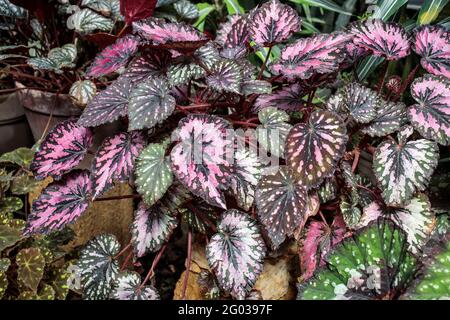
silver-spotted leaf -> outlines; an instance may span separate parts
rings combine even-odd
[[[378,94],[374,91],[358,83],[354,82],[345,87],[344,94],[344,104],[343,104],[345,111],[349,113],[357,122],[362,123],[367,123],[371,121],[376,117],[379,100]]]
[[[219,91],[223,91],[235,93],[241,93],[241,85],[243,76],[241,68],[237,62],[230,60],[222,60],[212,66],[211,71],[207,78],[207,84],[215,90]]]
[[[171,65],[167,72],[168,83],[169,82],[171,86],[175,86],[187,84],[190,80],[194,79],[194,80],[202,77],[207,73],[204,69],[198,65],[194,63],[181,63],[179,64]]]
[[[67,25],[69,29],[73,29],[80,33],[90,33],[96,30],[105,31],[109,31],[113,28],[114,24],[112,20],[101,15],[87,8],[77,11],[73,14],[67,19]]]
[[[173,6],[178,15],[183,19],[190,20],[197,19],[199,16],[199,10],[196,5],[191,2],[187,0],[180,0],[176,2]]]
[[[135,272],[126,272],[119,275],[116,281],[116,287],[113,294],[113,299],[124,300],[159,300],[160,298],[159,294],[155,288],[150,285],[146,285],[141,287],[141,277]]]
[[[285,111],[272,107],[267,107],[258,112],[258,118],[261,123],[256,130],[256,136],[258,141],[266,151],[277,157],[284,158],[285,144],[288,134],[292,127],[288,122],[289,120],[289,115]]]
[[[128,66],[125,72],[121,76],[121,78],[126,78],[131,82],[137,84],[148,79],[158,77],[163,77],[166,75],[166,71],[170,63],[171,57],[170,53],[164,50],[150,50],[152,51],[145,52],[140,56],[133,59]]]
[[[402,125],[406,123],[407,119],[406,114],[406,107],[403,103],[380,100],[376,113],[376,117],[366,126],[361,130],[363,133],[367,134],[372,137],[382,137],[392,133],[400,129]]]
[[[89,80],[80,80],[75,82],[74,82],[69,90],[69,95],[72,100],[76,105],[84,107],[92,100],[96,93],[96,84]]]
[[[55,62],[58,66],[58,68],[65,68],[63,67],[71,68],[75,66],[74,63],[76,59],[77,55],[77,49],[75,45],[70,43],[66,44],[61,47],[54,48],[49,51],[47,57],[48,58]]]
[[[234,297],[240,299],[244,299],[251,290],[263,268],[263,264],[266,252],[266,248],[258,227],[257,222],[244,213],[233,209],[223,213],[218,225],[218,232],[212,236],[210,241],[206,248],[206,254],[209,265],[214,272],[222,289],[228,292]]]
[[[247,80],[242,83],[242,85],[241,90],[244,95],[259,94],[270,94],[272,90],[272,86],[270,82],[262,80]]]

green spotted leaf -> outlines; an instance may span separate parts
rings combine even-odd
[[[6,153],[3,154],[0,158],[0,162],[6,162],[15,164],[28,169],[33,159],[34,153],[35,152],[31,149],[22,147],[17,149],[13,151]]]
[[[177,64],[170,66],[167,72],[168,82],[169,80],[170,85],[175,86],[187,84],[190,80],[194,79],[194,80],[202,77],[207,73],[204,69],[198,65],[194,63],[180,63],[182,64]]]
[[[21,174],[20,173],[17,177],[16,176],[12,182],[11,187],[11,192],[16,195],[23,195],[28,193],[34,190],[39,186],[40,182],[34,179],[34,177],[25,172]]]
[[[62,72],[59,65],[56,61],[46,57],[37,57],[35,58],[29,58],[27,61],[28,65],[29,65],[35,69],[41,70],[45,70],[54,71],[57,73],[62,73]]]
[[[5,214],[17,212],[19,210],[23,207],[23,203],[21,199],[18,197],[7,197],[0,200],[0,213],[4,213]]]
[[[86,106],[92,99],[95,96],[96,92],[96,86],[92,81],[88,80],[81,80],[73,83],[69,91],[69,95],[72,100],[76,105],[81,106]]]
[[[321,203],[325,203],[336,198],[337,192],[337,184],[336,180],[333,176],[332,178],[325,179],[325,180],[320,187],[319,186],[318,193],[319,199]]]
[[[360,123],[368,123],[376,117],[379,100],[378,94],[374,91],[369,88],[365,87],[360,84],[355,82],[356,83],[352,83],[345,87],[343,95],[344,99],[343,108],[353,119]]]
[[[45,263],[45,259],[41,252],[39,248],[26,248],[28,249],[23,249],[18,253],[16,258],[16,262],[18,266],[18,278],[21,283],[34,292],[36,292],[38,286],[43,276],[44,272]]]
[[[61,68],[66,67],[71,68],[75,66],[74,63],[76,59],[77,55],[77,50],[75,45],[70,43],[66,44],[61,47],[54,48],[49,51],[47,57],[48,58],[54,61],[55,61],[58,66],[58,68]]]
[[[6,273],[11,263],[11,261],[7,258],[3,258],[1,259],[0,260],[0,299],[2,298],[6,290],[8,285],[8,281]]]
[[[18,230],[8,225],[6,225],[0,224],[0,252],[7,248],[12,246],[18,242],[22,238],[20,230]]]
[[[19,295],[18,299],[21,300],[54,300],[55,296],[55,292],[53,288],[49,285],[48,284],[44,284],[42,288],[40,289],[38,293],[36,293],[32,291],[22,291]]]
[[[343,216],[343,218],[347,226],[351,228],[355,227],[359,221],[361,217],[361,211],[358,206],[358,195],[353,192],[348,196],[344,195],[341,196],[340,207],[341,212]]]
[[[141,277],[137,273],[133,272],[127,272],[119,275],[116,281],[116,288],[113,294],[113,298],[120,300],[159,300],[160,298],[158,291],[154,287],[150,285],[146,285],[141,287]]]
[[[271,83],[263,80],[248,80],[243,82],[242,87],[242,92],[244,95],[257,94],[270,94],[272,91],[272,87]]]
[[[222,60],[212,66],[211,71],[207,78],[207,84],[214,90],[222,92],[222,91],[234,93],[241,93],[241,85],[243,78],[242,70],[240,66],[237,62],[230,60]]]

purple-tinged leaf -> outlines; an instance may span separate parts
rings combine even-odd
[[[116,280],[116,287],[113,293],[113,298],[120,300],[161,300],[158,292],[153,286],[149,285],[141,286],[142,281],[140,276],[135,272],[126,272],[119,275]]]
[[[345,87],[344,92],[344,102],[343,106],[346,113],[350,114],[353,119],[360,123],[367,123],[371,121],[376,117],[377,111],[378,106],[380,98],[378,97],[378,93],[358,83],[354,82]]]
[[[385,22],[379,19],[370,19],[365,21],[356,23],[351,27],[351,32],[354,36],[353,43],[356,45],[371,51],[374,55],[384,57],[388,60],[397,60],[410,54],[410,43],[405,29],[399,24],[392,22]]]
[[[69,171],[79,164],[83,159],[88,149],[92,146],[93,140],[93,136],[91,130],[77,125],[75,120],[67,120],[57,124],[47,135],[41,144],[38,152],[36,152],[30,167],[36,179],[41,180],[51,175],[55,180],[60,179],[63,174]]]
[[[317,187],[326,178],[330,176],[334,173],[337,163],[343,156],[348,138],[345,126],[337,115],[329,111],[318,111],[312,113],[306,123],[300,123],[294,126],[287,137],[286,146],[286,152],[287,164],[299,178],[300,183],[308,187]]]
[[[437,165],[439,157],[439,151],[436,143],[423,139],[413,141],[403,141],[399,144],[390,140],[386,140],[379,145],[374,154],[373,161],[373,167],[375,175],[380,184],[383,191],[382,195],[386,204],[396,206],[404,204],[407,200],[411,199],[417,191],[423,191],[427,186],[433,172]]]
[[[87,71],[87,76],[97,78],[101,76],[109,74],[116,71],[120,68],[125,66],[131,56],[137,51],[139,43],[140,42],[138,38],[133,36],[125,36],[127,37],[120,38],[112,45],[105,48],[102,52],[98,54],[94,61]]]
[[[336,215],[331,226],[322,221],[314,221],[309,224],[303,244],[303,249],[301,257],[301,265],[303,266],[304,272],[301,279],[305,280],[309,279],[313,274],[317,267],[324,264],[324,258],[334,245],[338,244],[344,237],[346,230],[345,223],[341,215]]]
[[[411,95],[418,103],[408,108],[407,113],[409,119],[414,128],[424,137],[435,141],[443,145],[450,145],[450,80],[439,76],[426,75],[415,80],[411,86]]]
[[[217,30],[217,34],[215,39],[214,41],[223,47],[234,47],[233,45],[227,46],[226,45],[228,36],[231,32],[233,25],[237,23],[240,20],[245,18],[244,16],[237,14],[233,14],[235,15],[231,15],[227,16],[227,21],[220,24]]]
[[[163,144],[150,144],[140,153],[136,163],[136,171],[135,169],[137,190],[143,197],[144,202],[149,206],[152,206],[157,200],[161,199],[173,182],[173,175],[170,166],[170,161],[169,157],[166,157],[166,150],[167,146]]]
[[[289,115],[285,111],[276,109],[275,107],[267,107],[258,112],[258,117],[261,124],[256,128],[257,139],[260,145],[268,152],[277,157],[284,158],[285,142],[288,134],[292,127],[288,122],[289,120]]]
[[[297,227],[301,227],[307,221],[305,215],[307,208],[307,191],[305,187],[300,185],[290,169],[285,166],[280,166],[278,170],[273,174],[263,176],[257,185],[255,197],[259,220],[262,224],[267,232],[274,249],[278,248],[285,240],[287,237],[292,235]]]
[[[221,59],[218,48],[217,49],[217,44],[211,41],[205,45],[201,47],[194,52],[194,57],[204,64],[207,68],[211,68],[214,64],[218,63]]]
[[[263,264],[266,253],[266,247],[258,227],[257,222],[244,213],[234,209],[224,212],[218,225],[218,232],[212,236],[210,241],[206,248],[206,254],[209,265],[214,272],[218,280],[220,287],[237,299],[244,299],[251,290],[263,268]]]
[[[176,102],[174,97],[169,94],[169,85],[163,78],[155,78],[154,79],[150,79],[140,84],[132,90],[128,107],[129,123],[129,130],[135,130],[147,128],[151,128],[165,120],[171,115],[175,108]]]
[[[338,70],[340,64],[345,57],[345,46],[351,39],[350,35],[340,32],[336,32],[331,34],[319,34],[306,38],[302,38],[291,44],[286,46],[281,52],[280,59],[270,67],[274,72],[282,75],[289,79],[299,78],[304,80],[308,79],[314,74],[325,74],[334,72]]]
[[[151,50],[146,52],[141,56],[135,58],[131,61],[126,70],[121,76],[121,78],[125,78],[129,80],[132,84],[137,84],[152,78],[160,77],[164,77],[171,60],[171,55],[168,51],[164,50]]]
[[[93,189],[93,199],[107,191],[114,185],[114,181],[125,182],[129,181],[134,169],[134,164],[136,158],[144,147],[145,143],[144,135],[139,132],[132,132],[128,133],[120,133],[114,136],[106,138],[96,153],[92,166],[91,177]]]
[[[152,16],[158,1],[156,0],[120,0],[120,13],[125,19],[125,23],[129,24],[135,21],[147,18]]]
[[[120,245],[115,236],[107,234],[102,234],[88,242],[86,246],[81,250],[80,258],[77,263],[81,278],[81,284],[84,298],[90,300],[104,300],[110,298],[110,295],[113,291],[113,287],[119,271],[119,264],[116,257],[120,249]]]
[[[241,90],[244,95],[259,94],[270,94],[272,90],[272,86],[270,82],[262,80],[247,80],[242,83],[242,85]]]
[[[207,80],[207,84],[213,89],[219,91],[223,91],[235,93],[241,93],[241,85],[243,76],[241,68],[237,62],[229,60],[222,60],[211,67],[211,74],[208,75]]]
[[[392,133],[400,129],[402,125],[406,123],[407,119],[406,114],[406,106],[402,103],[390,102],[381,100],[378,105],[377,114],[375,118],[366,126],[361,130],[363,133],[367,134],[372,137],[382,137]]]
[[[300,30],[301,20],[296,11],[288,5],[283,4],[278,0],[271,0],[260,6],[252,16],[249,25],[249,31],[251,39],[259,46],[271,46],[277,43],[279,43],[289,38],[291,34]]]
[[[362,47],[356,45],[352,42],[350,42],[345,45],[346,56],[342,64],[342,68],[347,68],[353,65],[361,59],[369,54],[368,50]]]
[[[443,27],[438,25],[432,26],[427,25],[420,28],[415,34],[415,41],[413,46],[413,50],[422,57],[421,64],[427,71],[435,75],[441,75],[450,79],[450,32]]]
[[[136,210],[134,220],[131,229],[133,246],[137,257],[141,257],[147,253],[156,251],[160,249],[162,245],[166,242],[178,224],[178,220],[169,212],[163,204],[158,203],[149,208],[142,201]]]
[[[300,84],[295,83],[289,86],[281,88],[280,90],[273,92],[269,94],[260,95],[256,100],[254,106],[254,111],[259,111],[264,108],[269,107],[275,107],[278,109],[286,111],[298,111],[302,109],[305,104],[302,98],[306,93]]]
[[[88,171],[75,170],[67,175],[60,181],[53,182],[45,188],[40,196],[33,203],[30,215],[28,216],[27,225],[24,234],[29,235],[40,233],[48,234],[47,233],[60,230],[66,225],[75,221],[87,209],[92,189]]]
[[[338,191],[338,187],[337,182],[335,177],[333,175],[333,177],[325,179],[325,180],[321,185],[317,191],[320,202],[321,203],[325,203],[332,200],[336,198]]]
[[[179,143],[172,149],[171,156],[172,168],[175,174],[182,183],[194,194],[202,198],[211,205],[226,208],[225,199],[221,189],[227,189],[229,182],[229,176],[232,164],[233,156],[233,145],[231,140],[226,136],[227,130],[231,128],[227,121],[217,116],[199,115],[190,115],[180,121],[176,132]]]
[[[206,75],[206,71],[198,65],[194,63],[182,63],[176,64],[170,66],[167,72],[168,83],[169,82],[171,86],[177,86],[181,85],[188,84],[190,80],[194,79],[195,80],[200,78]]]
[[[247,16],[237,15],[233,15],[228,18],[229,20],[225,23],[220,26],[217,32],[217,36],[215,41],[225,48],[245,47],[249,40],[249,32],[248,28],[249,22]]]

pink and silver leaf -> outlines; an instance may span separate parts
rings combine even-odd
[[[249,23],[249,31],[250,37],[258,46],[271,46],[288,39],[294,32],[298,32],[300,30],[301,20],[299,16],[295,10],[289,6],[281,3],[279,0],[270,0],[257,8],[255,13],[252,16]]]
[[[360,123],[367,123],[371,121],[376,117],[378,106],[380,99],[376,92],[356,82],[353,82],[346,86],[344,90],[344,102],[343,106],[345,111],[355,120]]]
[[[57,180],[65,173],[76,167],[83,159],[88,150],[92,146],[93,140],[93,135],[90,129],[79,126],[73,118],[59,123],[46,135],[38,150],[34,155],[30,168],[36,179],[40,180],[50,176]]]
[[[142,55],[133,59],[128,66],[126,70],[120,77],[128,79],[131,83],[136,84],[149,79],[157,77],[162,77],[166,76],[166,71],[170,64],[171,60],[171,55],[168,51],[164,50],[149,50]]]
[[[231,209],[223,213],[218,225],[218,232],[212,236],[210,241],[206,248],[206,254],[209,265],[214,272],[218,280],[220,287],[225,291],[230,293],[232,297],[239,299],[245,299],[246,295],[250,292],[263,268],[263,264],[266,253],[266,247],[258,227],[257,221],[253,219],[248,215],[235,209]]]
[[[170,93],[169,85],[165,79],[161,78],[152,78],[141,83],[132,90],[128,107],[129,125],[129,130],[137,130],[147,128],[151,128],[167,119],[171,115],[175,108],[176,102],[174,97]]]
[[[97,56],[92,64],[87,71],[87,77],[93,77],[98,78],[98,77],[112,73],[118,70],[119,68],[124,67],[133,54],[137,51],[140,42],[139,38],[129,35],[122,38],[119,38],[114,44],[107,47],[100,53]]]
[[[93,189],[93,198],[95,198],[112,188],[114,184],[114,181],[125,182],[129,181],[133,174],[135,161],[136,158],[144,147],[145,143],[144,135],[140,132],[132,132],[128,133],[120,133],[105,139],[97,151],[93,160],[91,173],[91,177]]]
[[[119,300],[160,300],[160,296],[157,290],[151,285],[141,286],[142,280],[138,273],[128,271],[121,274],[117,277],[115,284],[115,288],[113,294],[113,298]]]
[[[126,79],[120,78],[116,80],[104,90],[97,94],[88,104],[84,110],[83,113],[78,121],[78,124],[85,127],[92,127],[111,122],[127,114],[129,98],[132,88],[132,84]]]
[[[308,205],[308,197],[306,188],[299,184],[291,169],[285,166],[281,166],[274,174],[264,175],[259,182],[256,189],[255,199],[258,212],[258,216],[271,241],[273,249],[276,249],[285,241],[286,237],[293,235],[295,229],[303,225],[306,221],[306,213]]]
[[[415,40],[413,46],[413,50],[422,57],[421,64],[427,71],[435,75],[441,75],[450,79],[450,32],[446,30],[443,26],[436,25],[434,26],[427,25],[420,28],[415,34]]]
[[[290,131],[286,141],[286,154],[287,164],[299,178],[299,183],[309,188],[319,186],[323,181],[334,173],[337,163],[342,157],[344,153],[348,139],[346,128],[339,117],[334,112],[317,110],[312,113],[306,123],[299,123]]]
[[[303,87],[299,84],[296,83],[286,87],[282,87],[281,89],[270,94],[265,94],[261,95],[257,98],[253,107],[254,111],[259,111],[267,107],[275,107],[278,109],[286,111],[300,111],[304,107],[305,103],[303,100],[303,96],[305,96],[306,92]]]
[[[227,189],[229,185],[229,180],[234,154],[232,137],[226,135],[231,127],[227,121],[220,117],[201,114],[195,115],[190,115],[180,121],[176,132],[178,141],[177,145],[171,150],[171,161],[173,171],[179,180],[194,194],[202,198],[211,205],[226,208],[225,198],[222,190]]]
[[[206,79],[208,86],[217,91],[222,92],[241,93],[241,86],[243,78],[243,74],[240,66],[237,62],[229,60],[222,60],[212,66],[211,72]]]
[[[389,60],[397,60],[410,54],[410,41],[406,31],[401,25],[393,22],[385,22],[379,19],[369,19],[367,20],[353,24],[350,31],[354,36],[353,43],[356,45],[371,51],[373,55],[383,57]]]
[[[415,80],[411,86],[411,95],[417,103],[408,108],[407,112],[408,118],[415,129],[425,138],[433,140],[442,145],[450,145],[450,80],[441,76],[434,76],[428,74]]]
[[[236,15],[229,16],[228,21],[220,25],[217,34],[215,41],[225,48],[245,47],[249,41],[249,21],[247,16],[240,15]]]
[[[53,182],[46,187],[38,198],[33,202],[30,215],[28,216],[27,223],[24,234],[28,235],[37,234],[46,234],[55,231],[62,230],[66,225],[75,221],[85,212],[88,207],[91,196],[92,188],[88,171],[84,170],[75,170],[64,176],[62,180]]]

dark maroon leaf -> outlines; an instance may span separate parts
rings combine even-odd
[[[135,21],[146,18],[151,17],[158,1],[156,0],[120,0],[120,12],[125,18],[125,23],[129,24]]]

